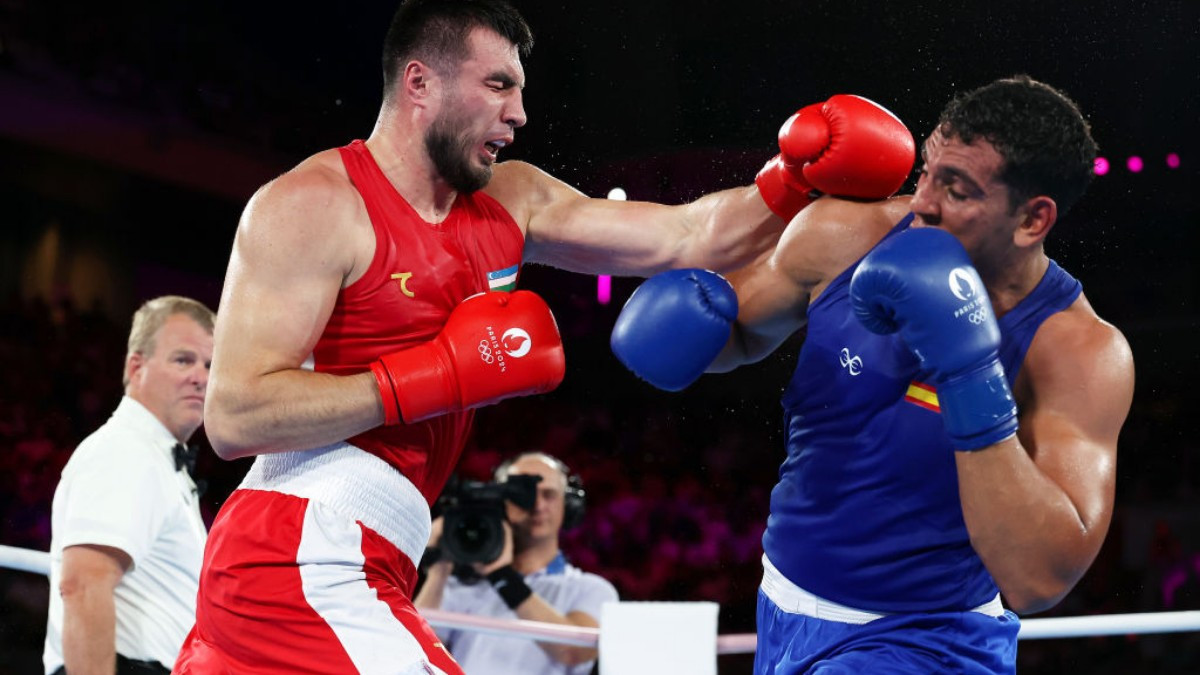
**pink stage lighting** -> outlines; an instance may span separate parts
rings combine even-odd
[[[1138,156],[1134,155],[1129,157],[1127,161],[1127,167],[1130,172],[1135,173],[1141,172],[1144,167],[1144,161]]]
[[[611,300],[611,275],[599,275],[597,278],[597,300],[602,305],[607,305]]]
[[[1171,169],[1175,169],[1179,168],[1180,164],[1180,156],[1176,153],[1169,153],[1166,157],[1166,165]]]
[[[599,275],[597,278],[597,300],[602,305],[609,305],[612,296],[611,281],[611,276],[607,275]],[[607,193],[607,198],[611,200],[626,201],[628,198],[626,191],[620,187],[614,187]]]
[[[1094,161],[1094,173],[1099,176],[1106,175],[1110,169],[1110,162],[1104,157],[1097,156]]]

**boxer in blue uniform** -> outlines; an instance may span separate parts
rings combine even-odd
[[[672,271],[651,279],[631,297],[613,332],[613,350],[631,370],[667,388],[763,358],[803,326],[808,330],[795,373],[783,397],[787,447],[764,538],[764,577],[759,595],[756,673],[1014,673],[1018,614],[1045,610],[1060,601],[1086,571],[1101,546],[1112,515],[1117,437],[1133,398],[1133,361],[1127,342],[1118,330],[1098,317],[1075,280],[1045,254],[1042,241],[1089,184],[1096,147],[1075,104],[1055,89],[1023,76],[994,82],[952,100],[924,145],[916,194],[870,203],[824,198],[799,211],[771,255],[724,279],[702,271]],[[659,377],[660,352],[693,350],[692,370]],[[650,312],[674,331],[644,330]]]

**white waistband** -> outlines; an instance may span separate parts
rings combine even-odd
[[[803,615],[825,620],[851,624],[864,624],[887,616],[887,614],[866,611],[845,606],[816,596],[794,584],[781,573],[764,554],[762,558],[764,573],[761,590],[775,605],[785,612]],[[969,611],[996,617],[1002,616],[1005,612],[998,593],[993,599]]]
[[[343,442],[309,450],[258,455],[238,489],[268,490],[296,496],[319,502],[363,524],[384,537],[415,563],[420,560],[429,538],[431,525],[429,506],[422,494],[404,475],[381,459],[355,446]]]

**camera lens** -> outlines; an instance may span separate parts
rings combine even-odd
[[[484,510],[462,509],[446,513],[445,529],[442,546],[451,559],[463,563],[486,563],[495,560],[502,552],[504,539],[501,519],[498,515]]]

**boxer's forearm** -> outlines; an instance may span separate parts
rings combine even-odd
[[[975,452],[955,452],[964,518],[973,546],[1014,611],[1027,613],[1045,610],[1059,602],[1079,580],[1094,558],[1107,528],[1107,522],[1089,524],[1066,493],[1037,467],[1015,436]]]
[[[227,460],[254,455],[319,447],[341,441],[380,425],[384,419],[379,390],[371,373],[339,376],[296,369],[290,369],[253,377],[228,380],[216,375],[211,379],[205,407],[205,424],[207,436],[218,455]]]
[[[686,244],[673,267],[696,267],[721,272],[733,270],[744,266],[775,246],[787,223],[773,214],[759,195],[758,188],[752,185],[709,194],[684,206],[684,221],[687,234]]]

